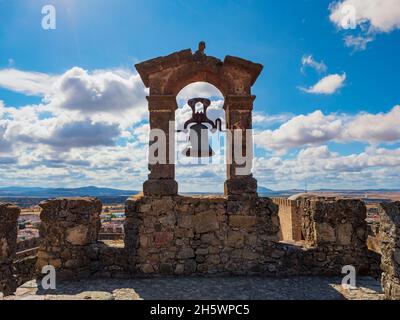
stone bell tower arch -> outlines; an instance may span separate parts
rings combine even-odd
[[[175,132],[169,129],[169,122],[175,120],[175,111],[177,107],[176,97],[182,88],[194,82],[207,82],[215,86],[222,92],[225,101],[224,106],[227,130],[231,133],[238,129],[245,130],[252,129],[252,113],[255,96],[251,94],[251,89],[263,69],[262,65],[238,57],[226,56],[223,61],[214,57],[205,55],[205,43],[200,41],[198,50],[194,53],[189,49],[176,52],[169,55],[142,62],[135,66],[145,86],[149,88],[148,105],[150,116],[150,129],[162,129],[166,134],[167,163],[148,164],[150,173],[147,180],[143,186],[144,195],[151,196],[172,196],[178,194],[178,185],[175,179],[175,155],[174,146],[170,145],[171,141],[175,141]],[[248,145],[245,133],[241,137],[243,143],[236,143],[237,136],[229,133],[227,143],[227,159],[233,159],[233,161],[227,161],[227,178],[225,182],[225,195],[257,194],[257,183],[251,173],[244,175],[239,175],[236,170],[239,166],[235,161],[233,156],[235,146],[240,144],[243,156],[248,152],[252,152],[252,144]],[[247,168],[252,165],[247,163]],[[150,141],[150,145],[154,142]]]

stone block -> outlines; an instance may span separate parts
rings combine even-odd
[[[192,248],[184,247],[178,252],[177,257],[179,259],[187,259],[194,258],[195,254],[194,255],[194,250]]]
[[[156,232],[155,231],[153,240],[155,245],[159,247],[168,246],[171,242],[172,241],[174,236],[172,232]]]
[[[351,223],[346,223],[344,224],[340,224],[337,229],[337,238],[338,244],[343,245],[350,245],[352,242],[352,236],[354,231],[353,227]]]
[[[318,244],[327,243],[335,243],[336,241],[336,237],[334,228],[332,227],[327,223],[317,223],[316,222],[315,227],[316,240]]]
[[[246,230],[250,229],[256,225],[257,221],[257,217],[255,216],[254,216],[233,215],[229,217],[229,225],[234,228],[238,228]]]
[[[217,217],[217,215],[213,213],[201,213],[194,216],[193,221],[194,228],[196,233],[206,233],[218,230],[219,229],[219,225]]]
[[[66,230],[66,241],[73,245],[86,245],[90,243],[90,239],[88,239],[88,227],[84,225],[80,225]]]
[[[146,181],[143,185],[143,191],[146,196],[170,196],[177,195],[178,191],[178,185],[176,181],[171,179],[151,179]]]

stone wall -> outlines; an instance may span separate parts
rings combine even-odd
[[[16,255],[17,241],[17,220],[20,213],[20,209],[12,204],[0,203],[0,290],[5,296],[13,293],[17,286],[17,281],[14,275],[13,261]]]
[[[37,254],[33,255],[31,255],[15,259],[13,264],[15,277],[17,280],[17,285],[19,286],[23,284],[28,281],[35,279],[36,275],[36,268],[35,268],[37,260]]]
[[[305,238],[304,242],[294,244],[279,241],[279,229],[278,207],[271,199],[254,196],[201,197],[168,196],[156,197],[139,195],[126,201],[125,247],[113,247],[99,241],[101,202],[93,198],[73,198],[49,200],[41,203],[41,215],[40,246],[37,256],[15,259],[18,207],[1,205],[1,214],[0,235],[7,236],[7,244],[2,240],[2,264],[1,283],[3,287],[7,286],[7,295],[15,289],[15,275],[19,280],[17,284],[40,276],[41,267],[48,264],[53,265],[57,272],[57,279],[81,278],[85,277],[114,278],[163,275],[257,274],[270,276],[285,275],[341,275],[342,266],[349,265],[356,267],[358,275],[364,274],[375,275],[380,259],[372,255],[366,245],[367,229],[364,204],[358,200],[311,198],[301,198],[299,206],[302,213],[302,227]],[[395,283],[398,265],[392,257],[398,248],[394,238],[383,245],[386,253],[384,260],[385,270],[384,283]],[[388,207],[385,212],[394,212],[399,207]],[[391,292],[395,286],[390,284]]]
[[[383,272],[381,281],[386,297],[390,299],[400,299],[400,202],[393,202],[391,203],[382,203],[379,208],[380,218],[381,253],[382,253],[381,267]]]
[[[303,212],[302,225],[302,232],[305,238],[304,243],[306,248],[311,248],[305,254],[303,264],[316,267],[327,272],[340,272],[342,267],[346,265],[353,265],[359,273],[368,273],[370,269],[378,264],[378,258],[369,251],[366,243],[367,237],[366,209],[365,205],[361,200],[353,199],[337,199],[317,197],[303,198],[301,204],[301,211]]]
[[[298,208],[303,214],[301,221],[306,240],[298,244],[279,242],[279,223],[277,206],[268,198],[238,198],[234,200],[230,197],[148,197],[140,195],[128,200],[126,204],[125,246],[129,254],[129,265],[135,266],[135,274],[224,274],[301,275],[333,275],[340,276],[343,266],[350,265],[355,267],[358,275],[368,274],[375,275],[379,265],[379,256],[369,251],[366,244],[367,230],[365,205],[359,200],[312,198],[301,199]]]
[[[291,200],[284,198],[272,198],[273,202],[279,206],[279,217],[281,232],[281,240],[290,241],[302,241],[302,236],[301,232],[302,228],[302,213],[300,210],[300,201]]]
[[[278,215],[278,208],[269,198],[248,197],[186,197],[180,196],[148,197],[140,195],[128,200],[126,204],[125,245],[130,254],[130,264],[135,265],[137,273],[150,274],[210,274],[217,273],[246,274],[268,272],[268,268],[273,259],[265,254],[265,249],[270,247],[269,242],[278,241],[279,226]]]
[[[39,273],[44,265],[53,265],[57,272],[57,278],[70,278],[86,276],[89,272],[90,258],[88,255],[88,250],[92,244],[96,244],[101,224],[99,217],[102,209],[102,204],[98,199],[92,198],[62,198],[58,199],[45,201],[39,205],[42,209],[40,217],[42,222],[40,228],[40,238],[41,238],[36,267]]]

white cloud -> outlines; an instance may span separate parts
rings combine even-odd
[[[0,153],[12,156],[22,151],[30,153],[34,150],[41,150],[44,154],[70,150],[76,148],[82,149],[99,146],[110,146],[115,145],[118,139],[123,136],[125,140],[133,138],[129,135],[129,127],[145,119],[147,115],[147,102],[145,98],[147,92],[138,75],[125,70],[97,70],[92,73],[79,68],[73,68],[62,75],[52,76],[41,73],[20,71],[13,69],[6,69],[0,70],[0,87],[4,87],[17,92],[44,96],[43,103],[38,105],[27,105],[19,108],[7,107],[0,101]],[[49,159],[46,163],[53,163]]]
[[[99,70],[92,73],[77,67],[74,67],[63,74],[56,82],[52,93],[46,100],[51,104],[63,109],[82,112],[84,114],[91,114],[100,112],[113,113],[119,113],[134,108],[145,108],[145,97],[147,93],[140,79],[139,75],[119,70]]]
[[[354,49],[354,51],[361,51],[366,49],[368,43],[374,41],[377,33],[387,33],[400,28],[400,6],[398,0],[343,0],[332,2],[329,7],[330,13],[330,20],[340,29],[350,32],[358,27],[360,28],[360,34],[356,36],[347,34],[344,38],[345,45]]]
[[[125,70],[99,70],[91,72],[78,68],[74,68],[56,77],[42,104],[17,108],[6,106],[0,101],[0,174],[3,185],[18,183],[22,185],[77,186],[89,184],[140,189],[147,176],[147,152],[148,132],[146,91],[135,74]],[[298,184],[306,176],[317,183],[341,183],[367,183],[371,181],[387,184],[399,177],[399,150],[389,150],[377,146],[383,142],[397,143],[400,139],[400,105],[387,112],[378,114],[362,113],[354,115],[324,114],[318,110],[310,114],[293,116],[289,114],[267,115],[259,112],[254,114],[254,122],[256,129],[255,141],[258,147],[274,152],[271,157],[256,164],[256,176],[260,184],[275,183],[274,188]],[[177,166],[177,177],[182,191],[221,191],[226,176],[225,165],[218,163],[211,166]],[[344,156],[331,152],[324,144],[331,141],[343,143],[358,141],[375,145],[358,154]],[[223,100],[214,97],[209,112],[209,118],[224,117]],[[191,109],[186,105],[176,111],[176,119],[180,125],[190,117]],[[206,92],[204,88],[199,92],[192,90],[186,97],[214,95],[213,91]],[[301,148],[295,158],[280,157],[292,148]],[[13,90],[23,92],[28,88],[15,81]],[[256,131],[277,123],[282,125],[276,130]],[[386,183],[383,177],[391,179]],[[118,95],[123,97],[118,101]]]
[[[327,71],[327,67],[323,61],[319,62],[315,61],[312,55],[304,55],[302,58],[301,62],[302,64],[301,70],[303,73],[306,67],[310,67],[317,71],[318,73],[322,73]]]
[[[370,28],[369,32],[389,32],[394,30],[400,28],[400,6],[398,0],[343,0],[345,1],[333,2],[330,6],[330,19],[337,27],[342,28],[346,25],[345,21],[349,19],[354,19],[355,24],[359,26],[366,24],[368,24]]]
[[[275,152],[286,153],[289,149],[323,144],[332,141],[343,143],[354,142],[354,141],[371,144],[400,142],[400,106],[395,106],[389,112],[374,114],[363,112],[355,115],[337,114],[333,114],[325,115],[319,110],[306,115],[299,115],[294,117],[275,130],[264,130],[255,134],[255,141],[256,145],[267,150],[274,150]]]
[[[308,88],[299,88],[305,92],[313,94],[325,94],[327,95],[332,94],[339,90],[341,88],[342,88],[346,79],[346,75],[344,72],[342,75],[338,74],[332,74],[325,77],[320,80],[314,85]]]
[[[44,96],[52,91],[52,86],[57,77],[43,73],[26,71],[23,71],[11,68],[6,69],[0,69],[0,86],[7,89],[29,95]]]
[[[208,98],[214,100],[219,100],[223,99],[223,96],[219,89],[213,85],[205,82],[196,82],[186,86],[179,92],[177,96],[177,100],[179,105],[184,105],[189,99],[194,98]]]
[[[259,147],[263,147],[267,149],[283,152],[291,148],[300,146],[317,144],[329,141],[338,137],[342,129],[342,121],[335,115],[331,115],[325,116],[321,111],[317,110],[315,112],[305,115],[296,116],[285,123],[275,130],[266,130],[255,134],[255,142]]]
[[[253,115],[252,120],[253,126],[262,127],[266,127],[270,126],[274,124],[278,124],[286,122],[292,118],[293,118],[293,114],[287,113],[275,114],[273,115],[265,114],[261,112],[254,112]]]
[[[349,189],[378,188],[400,188],[397,181],[400,177],[400,149],[391,149],[367,147],[363,152],[346,155],[341,155],[335,152],[330,151],[327,146],[319,146],[305,148],[292,157],[284,159],[279,157],[259,158],[255,159],[255,174],[260,184],[277,189],[302,188],[306,180],[310,189],[326,188]]]
[[[365,113],[361,113],[354,117],[347,127],[344,133],[344,139],[348,139],[360,141],[367,141],[371,143],[390,142],[400,141],[400,106],[395,106],[387,113],[371,114]]]
[[[349,35],[344,37],[344,39],[346,47],[349,47],[354,49],[354,51],[361,51],[366,50],[367,46],[368,43],[373,41],[374,39],[373,37],[369,36],[355,36]]]

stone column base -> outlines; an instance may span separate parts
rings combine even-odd
[[[125,241],[125,248],[130,254],[130,264],[135,267],[138,273],[149,274],[220,274],[224,273],[239,274],[258,274],[269,268],[272,262],[271,253],[266,251],[273,241],[278,242],[279,224],[277,207],[269,198],[255,198],[232,201],[225,197],[218,196],[198,197],[171,196],[155,197],[140,195],[127,200],[126,204]]]
[[[225,195],[232,195],[257,194],[257,180],[251,176],[237,176],[239,177],[231,178],[225,181],[224,187]]]
[[[178,185],[176,181],[172,179],[150,179],[146,181],[145,181],[143,185],[143,191],[144,195],[149,196],[172,196],[177,195],[178,191]]]

